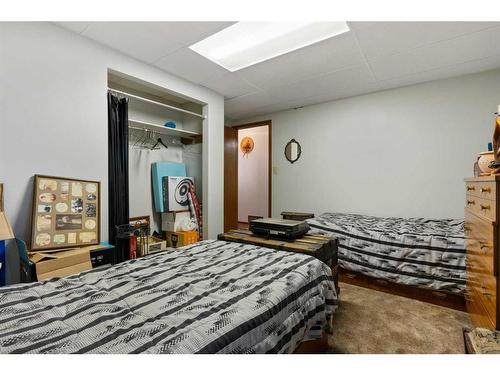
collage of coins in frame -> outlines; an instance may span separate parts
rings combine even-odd
[[[32,235],[31,250],[62,248],[98,244],[100,240],[99,235],[100,182],[59,177],[35,175],[34,182]]]

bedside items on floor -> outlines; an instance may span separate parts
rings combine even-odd
[[[168,246],[171,247],[176,248],[184,246],[198,242],[198,232],[194,231],[182,231],[174,232],[168,231],[164,232],[167,242]]]
[[[20,257],[22,274],[21,277],[22,282],[29,282],[45,280],[57,277],[65,277],[105,265],[111,265],[115,263],[114,246],[104,242],[102,242],[98,245],[67,249],[59,249],[48,251],[29,251],[24,241],[17,239],[17,245]]]
[[[182,211],[173,211],[162,213],[162,228],[168,247],[172,247],[176,248],[198,242],[199,238],[197,230],[196,231],[197,226],[196,221],[191,218],[191,214],[189,210]]]
[[[167,242],[156,231],[151,234],[151,229],[150,216],[148,215],[143,216],[133,217],[129,219],[129,228],[125,228],[124,234],[127,234],[129,239],[131,259],[138,258],[163,251],[167,249]]]

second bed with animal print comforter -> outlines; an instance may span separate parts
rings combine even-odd
[[[466,282],[465,249],[465,238],[462,220],[448,219],[435,220],[420,218],[398,218],[388,217],[384,218],[364,215],[333,213],[324,213],[318,217],[307,220],[313,232],[334,235],[339,239],[339,264],[343,269],[355,271],[366,275],[391,281],[397,283],[463,294]]]

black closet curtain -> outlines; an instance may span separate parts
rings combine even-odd
[[[109,190],[108,196],[109,202],[109,243],[115,246],[115,262],[120,262],[129,259],[129,240],[117,238],[117,234],[116,225],[128,224],[129,220],[129,189],[128,166],[128,100],[125,98],[119,98],[111,93],[108,93],[108,168]]]

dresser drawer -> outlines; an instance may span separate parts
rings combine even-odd
[[[466,248],[467,270],[473,272],[479,273],[483,273],[489,275],[497,275],[497,268],[494,261],[494,250],[492,242],[487,241],[480,239],[468,239],[466,243]]]
[[[472,290],[468,288],[465,294],[466,303],[466,307],[471,319],[472,323],[477,327],[481,327],[486,328],[492,330],[496,330],[496,323],[489,314],[484,306],[483,306],[479,296]]]
[[[467,286],[468,292],[472,292],[472,295],[476,296],[476,299],[478,299],[487,312],[493,322],[496,323],[497,290],[497,281],[495,277],[482,274],[478,274],[473,272],[468,272],[467,277]]]
[[[496,244],[496,224],[480,215],[469,208],[466,208],[464,214],[465,221],[464,222],[464,230],[465,234],[468,239],[472,239],[481,240],[489,242],[493,245]]]
[[[478,197],[468,194],[467,193],[465,201],[465,207],[476,213],[493,221],[496,221],[496,201]]]
[[[473,196],[489,199],[496,200],[496,182],[492,181],[482,181],[484,182],[477,181],[473,181],[475,182],[469,181],[471,182],[466,182],[466,194]]]
[[[497,251],[495,251],[497,244],[497,224],[481,217],[469,209],[465,209],[464,215],[465,219],[464,224],[464,229],[467,239],[466,243],[467,255],[467,259],[470,265],[473,266],[478,263],[482,264],[484,269],[482,272],[486,272],[497,276],[499,271],[498,262],[498,256]]]

